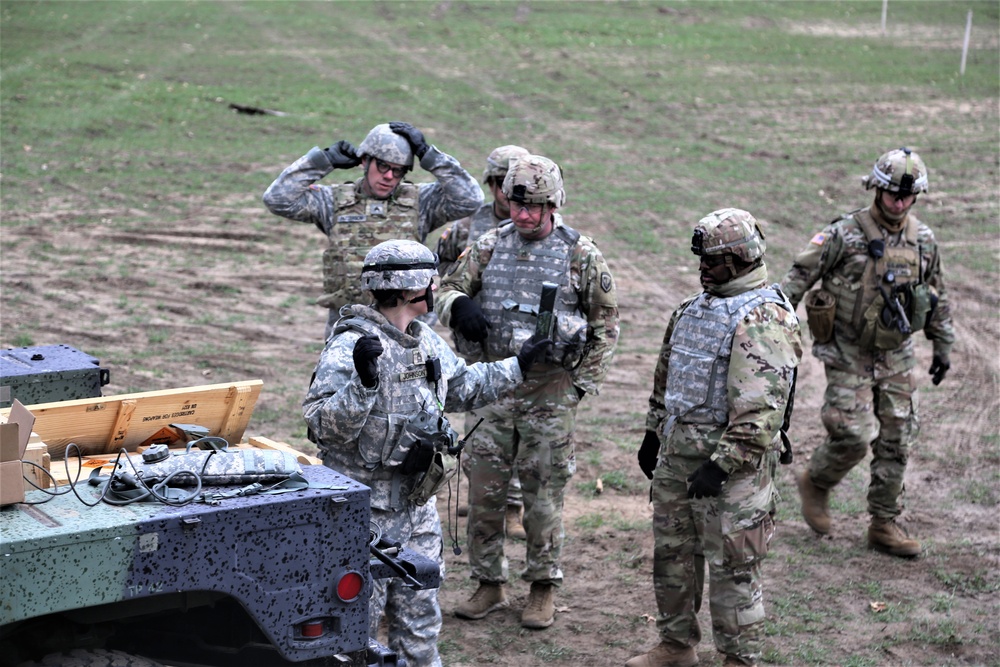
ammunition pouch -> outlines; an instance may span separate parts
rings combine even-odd
[[[431,463],[419,482],[409,495],[407,499],[417,505],[423,505],[451,480],[457,471],[458,461],[457,457],[445,451],[435,450]]]
[[[419,443],[430,443],[435,450],[427,469],[413,474],[420,479],[406,499],[418,505],[423,505],[444,486],[445,486],[457,470],[458,435],[451,427],[444,415],[436,415],[423,410],[407,421],[394,449],[385,465],[401,465],[412,448]]]
[[[818,289],[808,293],[804,299],[807,318],[808,328],[815,342],[819,344],[826,344],[833,338],[836,307],[836,297],[826,290]]]
[[[882,295],[877,295],[863,314],[859,342],[862,349],[873,351],[885,351],[897,349],[915,332],[923,329],[930,318],[937,303],[937,292],[930,286],[924,283],[902,285],[893,292],[908,320],[910,332],[904,334],[900,329],[898,316]]]

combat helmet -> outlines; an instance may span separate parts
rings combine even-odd
[[[503,181],[502,191],[511,201],[523,204],[549,204],[557,208],[562,207],[566,198],[561,170],[554,161],[539,155],[527,155],[518,159],[509,169]]]
[[[507,173],[512,163],[521,157],[530,155],[530,151],[520,146],[514,145],[506,145],[495,148],[487,158],[482,180],[484,184],[488,183],[491,177],[503,180]]]
[[[885,152],[876,162],[870,174],[862,178],[862,182],[866,190],[877,188],[905,196],[912,194],[917,194],[928,191],[928,184],[927,171],[924,163],[918,154],[905,147]]]
[[[701,219],[694,229],[691,251],[697,256],[714,255],[731,255],[739,258],[747,263],[752,263],[763,257],[766,251],[766,244],[764,236],[756,219],[747,211],[734,208],[722,208]]]
[[[412,168],[414,161],[412,148],[407,138],[392,131],[388,123],[376,125],[368,134],[357,149],[357,155],[362,156],[372,156],[387,162]]]
[[[438,258],[433,252],[421,243],[411,240],[394,239],[377,244],[366,254],[361,274],[362,287],[366,290],[416,290],[427,288],[437,275]]]

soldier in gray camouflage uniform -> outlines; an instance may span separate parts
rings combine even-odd
[[[942,381],[950,367],[950,351],[955,339],[950,306],[943,279],[938,245],[932,231],[910,212],[918,194],[928,190],[927,170],[920,156],[904,147],[881,155],[863,182],[866,188],[877,190],[871,206],[848,213],[816,234],[781,282],[793,305],[805,297],[809,326],[814,335],[813,355],[825,363],[827,386],[821,416],[828,435],[798,479],[804,519],[820,535],[830,532],[829,491],[872,451],[867,499],[871,520],[867,536],[868,547],[900,557],[916,557],[922,546],[895,523],[903,508],[904,475],[909,449],[919,431],[913,335],[921,329],[934,346],[930,370],[935,386]],[[820,280],[822,288],[806,294]]]
[[[486,232],[497,228],[510,219],[510,208],[508,200],[502,189],[502,184],[511,164],[519,158],[531,154],[527,149],[516,145],[504,145],[496,148],[488,155],[482,181],[493,195],[493,201],[484,203],[474,215],[453,222],[442,234],[436,247],[440,261],[439,274],[445,277],[456,265],[460,253]],[[506,526],[506,537],[522,540],[527,538],[522,522],[523,504],[520,482],[516,470],[513,470],[507,497]],[[457,332],[453,332],[456,350],[467,362],[472,363],[483,358],[483,344],[469,342]],[[463,470],[468,474],[469,456],[463,459]],[[466,505],[458,510],[460,515],[469,511]],[[476,422],[466,423],[466,432]]]
[[[746,211],[727,207],[704,217],[695,228],[691,249],[699,257],[703,292],[682,302],[669,321],[656,369],[646,422],[646,434],[638,454],[639,466],[652,481],[654,552],[653,580],[658,610],[657,627],[662,642],[651,651],[628,660],[627,667],[691,667],[699,662],[695,647],[702,638],[697,616],[701,606],[707,562],[713,637],[716,648],[726,656],[724,665],[755,665],[762,652],[765,613],[763,603],[761,566],[774,531],[774,463],[782,445],[781,430],[795,370],[801,357],[800,326],[791,304],[776,285],[767,286],[764,238],[755,219]]]
[[[315,369],[314,377],[303,404],[304,417],[326,465],[371,487],[372,518],[387,538],[437,561],[444,577],[441,527],[429,475],[443,471],[448,449],[458,442],[444,415],[444,411],[466,411],[493,401],[519,384],[537,355],[544,353],[550,342],[527,341],[515,357],[467,366],[432,329],[415,318],[432,311],[436,256],[417,241],[399,240],[380,243],[367,253],[361,273],[362,286],[374,296],[374,306],[355,305],[344,307]],[[436,666],[441,664],[436,645],[442,622],[436,589],[415,591],[396,578],[377,580],[370,605],[371,636],[375,636],[384,610],[387,618],[389,645],[412,665]]]
[[[263,194],[263,202],[272,213],[292,220],[315,224],[330,240],[323,256],[323,295],[317,303],[330,309],[326,332],[327,338],[342,306],[364,302],[357,280],[365,253],[378,242],[398,238],[410,238],[423,242],[430,231],[476,211],[483,202],[483,193],[475,179],[452,157],[427,144],[423,134],[407,122],[393,122],[375,126],[357,149],[348,141],[342,140],[326,149],[315,147],[284,170]],[[317,185],[318,181],[337,169],[349,169],[361,165],[365,173],[355,181],[334,185]],[[434,175],[437,182],[417,185],[403,179],[414,165],[414,154],[422,167]]]
[[[543,281],[558,285],[554,349],[513,394],[473,414],[484,418],[471,443],[470,507],[468,535],[472,577],[481,583],[473,596],[454,611],[459,618],[478,619],[509,604],[503,587],[508,577],[508,563],[504,553],[505,507],[509,479],[516,468],[522,485],[527,552],[524,580],[531,582],[531,591],[520,621],[525,628],[546,628],[554,622],[554,590],[564,579],[559,563],[564,534],[562,516],[565,486],[575,471],[573,436],[577,406],[585,394],[596,394],[609,368],[619,335],[619,319],[614,281],[606,263],[593,241],[564,224],[556,209],[564,205],[565,195],[560,168],[548,158],[534,155],[522,157],[507,171],[502,190],[511,202],[511,222],[485,234],[463,252],[454,271],[441,282],[441,320],[469,340],[484,343],[488,360],[502,358],[535,333],[539,319],[540,291]]]

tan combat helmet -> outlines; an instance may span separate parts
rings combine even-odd
[[[375,126],[368,134],[357,149],[358,157],[369,156],[375,157],[383,161],[412,168],[414,161],[413,150],[407,138],[392,131],[388,123]]]
[[[862,178],[862,182],[866,190],[877,188],[905,196],[912,194],[917,194],[928,191],[928,180],[926,167],[919,155],[906,147],[902,147],[885,153],[876,161],[870,174]]]
[[[766,251],[766,244],[764,236],[755,218],[747,211],[734,208],[722,208],[701,219],[695,228],[692,240],[692,252],[696,255],[731,255],[739,258],[747,263],[751,263],[763,257]]]
[[[563,207],[566,198],[561,170],[557,164],[548,158],[537,155],[528,155],[518,159],[510,168],[503,182],[502,190],[510,201],[525,204],[549,204],[556,208]]]
[[[438,258],[432,251],[422,244],[412,240],[389,240],[376,245],[366,254],[361,276],[362,287],[367,290],[416,290],[427,288],[437,275]]]
[[[495,148],[488,156],[486,162],[486,167],[483,172],[482,183],[488,184],[491,177],[501,183],[506,175],[510,167],[518,158],[530,155],[530,151],[520,146],[514,145],[506,145]]]

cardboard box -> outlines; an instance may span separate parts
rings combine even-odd
[[[23,502],[25,498],[22,465],[21,461],[27,448],[35,418],[19,401],[14,400],[7,422],[0,425],[0,506]]]

